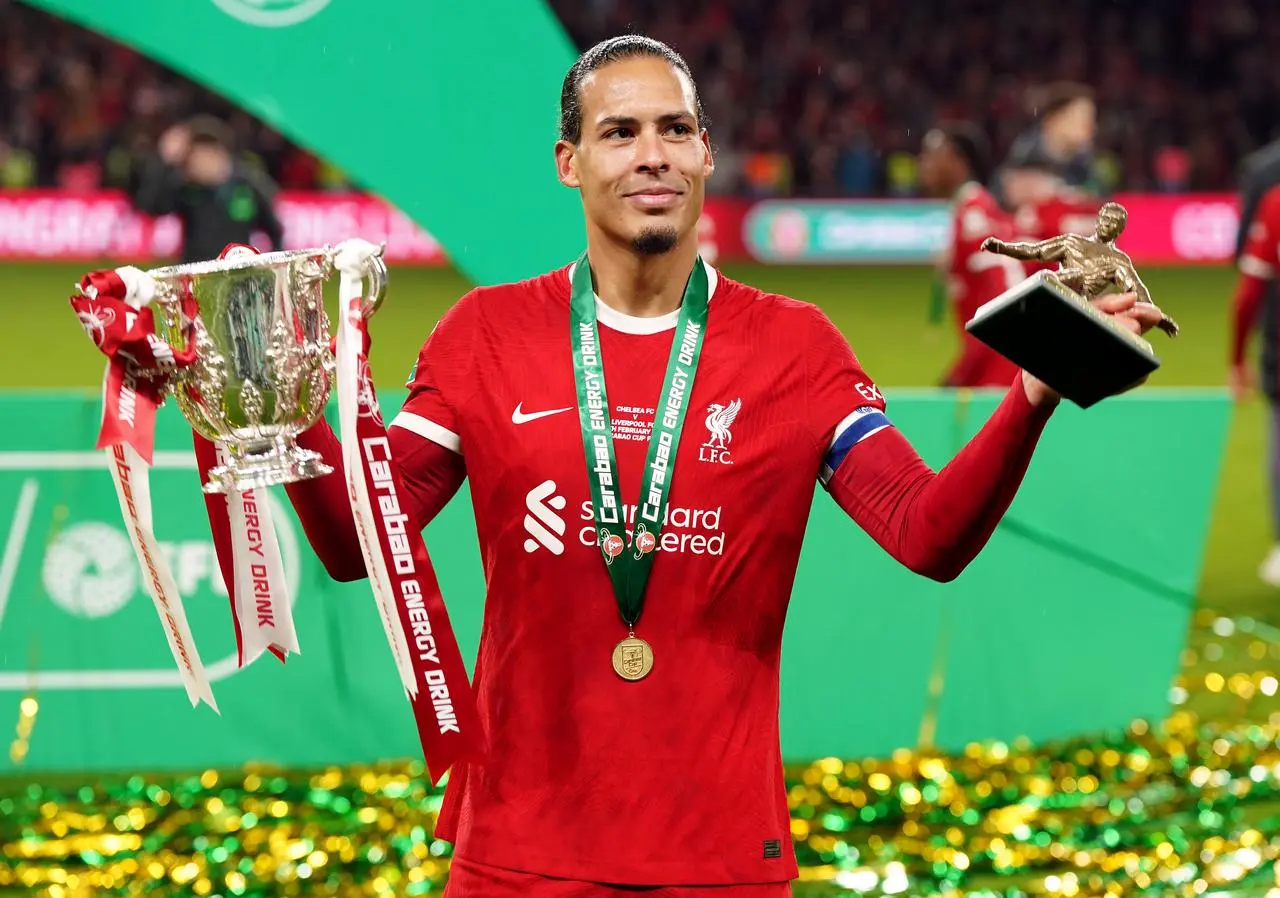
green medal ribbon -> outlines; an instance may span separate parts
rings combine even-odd
[[[660,398],[655,415],[634,522],[632,544],[629,550],[625,540],[626,521],[619,495],[619,484],[597,323],[595,295],[590,267],[585,252],[579,259],[574,270],[570,304],[576,389],[585,454],[592,494],[598,545],[606,563],[622,619],[632,629],[641,614],[645,590],[666,511],[677,451],[705,333],[709,301],[709,279],[700,256],[686,284]]]

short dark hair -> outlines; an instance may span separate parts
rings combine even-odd
[[[990,178],[991,160],[990,144],[983,130],[973,122],[958,121],[939,124],[937,129],[956,153],[963,159],[970,169],[973,179],[981,183],[986,183]]]
[[[1060,176],[1063,168],[1062,163],[1050,157],[1041,140],[1037,138],[1033,140],[1021,140],[1016,142],[1004,164],[1004,169],[1012,171],[1031,171]]]
[[[1078,100],[1086,100],[1093,101],[1095,96],[1093,89],[1087,85],[1070,81],[1057,81],[1032,94],[1033,113],[1039,120],[1052,116]]]
[[[232,130],[227,124],[217,117],[206,114],[199,114],[190,118],[186,123],[188,130],[191,145],[219,146],[229,150],[233,148],[234,136]]]
[[[627,34],[604,40],[582,53],[568,71],[563,81],[560,105],[559,138],[577,144],[581,139],[582,125],[581,85],[588,75],[607,64],[633,58],[648,57],[662,59],[685,75],[693,89],[697,121],[700,128],[705,128],[707,121],[695,80],[687,63],[681,55],[665,43],[639,34]]]

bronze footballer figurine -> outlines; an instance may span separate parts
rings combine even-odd
[[[1127,211],[1119,203],[1107,202],[1099,209],[1095,235],[1064,234],[1033,242],[1007,242],[989,236],[982,245],[983,250],[1025,261],[1058,262],[1060,267],[1051,275],[1060,284],[1082,296],[1086,301],[1116,289],[1136,294],[1138,302],[1154,305],[1129,256],[1114,245],[1127,224]],[[1162,312],[1157,326],[1172,338],[1180,329],[1173,319]]]

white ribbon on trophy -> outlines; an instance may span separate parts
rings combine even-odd
[[[376,403],[369,403],[368,371],[361,363],[362,346],[361,305],[364,298],[364,280],[370,260],[380,255],[381,247],[360,239],[349,239],[335,246],[334,264],[340,274],[338,332],[336,342],[336,363],[340,434],[345,474],[357,532],[371,588],[402,685],[410,696],[416,696],[419,687],[413,668],[408,642],[399,617],[396,597],[378,536],[379,520],[370,497],[365,475],[366,462],[358,430],[358,417],[378,415]]]
[[[233,599],[240,634],[240,667],[248,666],[271,647],[282,656],[300,652],[289,599],[283,561],[270,505],[265,491],[251,490],[229,491],[226,496],[233,560],[233,584],[227,584]],[[226,464],[229,454],[224,443],[215,442],[219,464]]]
[[[143,581],[155,607],[172,654],[177,664],[187,695],[193,706],[203,701],[217,712],[217,705],[189,626],[181,597],[172,572],[155,536],[149,477],[150,465],[127,438],[106,446],[110,471],[125,522],[144,577]],[[120,431],[135,434],[149,446],[154,444],[154,409],[137,395],[139,372],[134,362],[116,359],[109,362],[104,382],[104,415],[116,416]],[[131,266],[114,270],[124,286],[123,295],[114,297],[138,313],[154,296],[155,282],[143,272]],[[91,300],[101,298],[91,286],[85,293]],[[88,322],[83,321],[93,337],[92,326],[101,326],[102,321]],[[113,366],[122,365],[117,376],[113,376]]]

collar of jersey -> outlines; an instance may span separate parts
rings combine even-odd
[[[618,311],[607,305],[596,295],[596,310],[598,323],[618,332],[634,335],[649,335],[676,328],[679,316],[679,309],[657,317],[644,317],[632,316]],[[718,273],[714,267],[702,260],[708,279],[709,301],[714,297],[718,283]],[[576,261],[569,267],[568,276],[571,283],[576,265]]]

